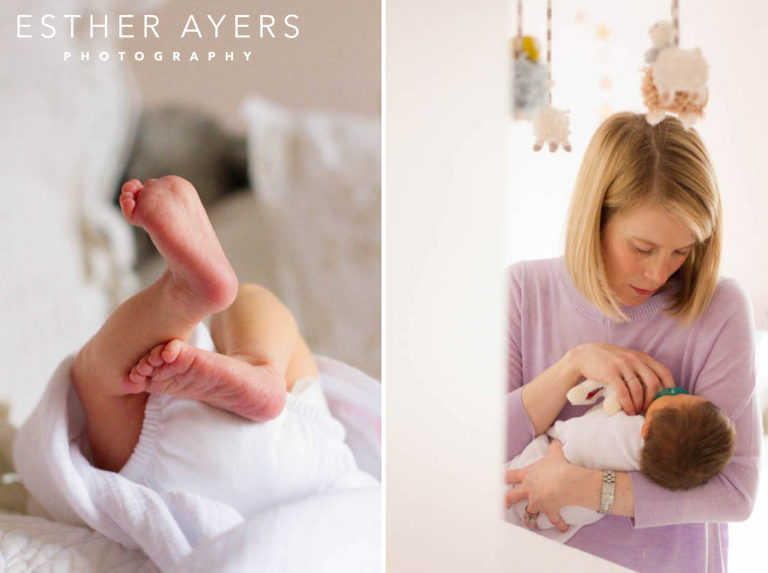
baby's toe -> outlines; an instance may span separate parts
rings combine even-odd
[[[157,346],[151,350],[147,357],[147,361],[150,365],[154,367],[158,367],[164,364],[164,360],[162,355],[163,349],[165,345],[163,344]]]
[[[119,201],[122,212],[126,219],[130,220],[132,216],[136,206],[136,202],[133,193],[124,191],[120,196]]]
[[[167,363],[172,363],[176,361],[180,354],[184,346],[184,344],[181,340],[175,339],[168,342],[165,346],[162,351],[162,359]]]
[[[135,384],[143,384],[147,377],[137,372],[136,367],[131,369],[128,377],[131,382]]]
[[[121,190],[125,193],[129,193],[133,194],[142,187],[142,183],[137,179],[131,179],[123,184]]]
[[[137,373],[144,376],[148,376],[152,374],[154,367],[148,361],[145,355],[140,361],[134,368]]]

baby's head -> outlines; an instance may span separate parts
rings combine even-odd
[[[662,395],[652,402],[646,413],[646,420],[642,432],[645,442],[641,452],[641,471],[657,484],[672,490],[689,489],[703,484],[716,475],[726,466],[733,452],[735,441],[735,433],[732,423],[724,412],[704,398],[684,393]]]

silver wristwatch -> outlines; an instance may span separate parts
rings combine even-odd
[[[615,496],[615,470],[604,470],[603,473],[602,480],[600,506],[598,512],[602,514],[607,514],[610,512],[614,502]]]

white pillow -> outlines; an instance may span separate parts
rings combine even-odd
[[[0,123],[4,127],[0,139],[0,267],[5,270],[0,276],[0,361],[3,365],[0,393],[10,397],[12,418],[16,423],[30,411],[58,362],[96,331],[112,304],[106,289],[119,298],[131,260],[130,235],[110,202],[133,138],[137,99],[125,70],[121,66],[63,62],[64,50],[97,49],[86,42],[72,40],[62,33],[50,39],[16,39],[16,14],[88,13],[92,4],[84,0],[39,0],[31,11],[28,1],[4,0],[0,7],[0,77],[9,80],[0,82]]]
[[[268,214],[269,232],[274,241],[278,293],[294,312],[312,350],[345,361],[379,378],[381,365],[381,129],[380,118],[321,112],[303,113],[291,111],[253,96],[243,106],[248,132],[249,173],[253,189],[262,207]]]

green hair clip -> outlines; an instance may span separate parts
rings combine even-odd
[[[690,394],[686,389],[679,387],[670,387],[672,388],[667,388],[658,392],[655,397],[654,400],[664,396],[672,396],[680,394]]]

